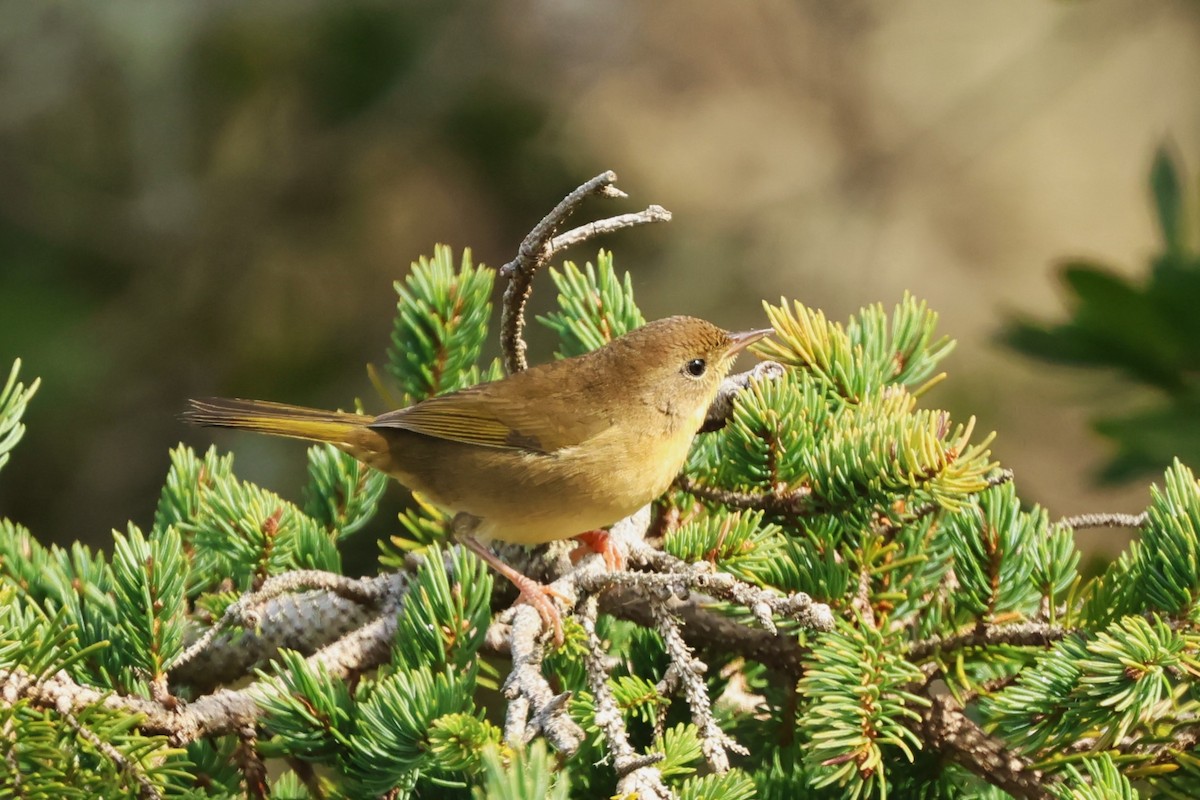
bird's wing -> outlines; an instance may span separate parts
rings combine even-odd
[[[413,406],[384,414],[369,424],[371,428],[398,428],[429,436],[480,446],[548,453],[582,443],[611,426],[615,421],[582,398],[577,402],[564,402],[561,396],[556,398],[561,411],[556,414],[547,413],[538,402],[524,398],[509,379],[500,383],[484,384],[457,392],[428,399]]]

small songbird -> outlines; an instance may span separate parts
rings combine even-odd
[[[561,642],[561,618],[545,587],[499,560],[477,537],[531,546],[588,532],[584,541],[604,543],[596,531],[632,513],[665,492],[685,462],[691,442],[739,351],[770,333],[770,329],[731,333],[698,318],[677,316],[651,322],[587,354],[538,365],[493,382],[484,383],[377,416],[319,410],[262,401],[231,399],[192,400],[184,418],[195,424],[242,429],[330,444],[453,512],[455,536],[516,585]]]

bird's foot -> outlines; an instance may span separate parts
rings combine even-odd
[[[544,626],[553,630],[555,646],[562,646],[564,639],[562,616],[553,599],[557,599],[569,604],[571,599],[551,586],[543,584],[518,572],[516,577],[509,578],[519,591],[517,603],[528,603],[540,614]]]
[[[569,557],[573,563],[586,555],[589,550],[602,556],[609,571],[619,571],[625,569],[625,556],[616,545],[608,531],[598,529],[581,533],[573,538],[581,544],[572,550]]]
[[[556,646],[562,646],[564,639],[562,616],[553,601],[555,597],[569,606],[574,600],[551,587],[541,583],[520,572],[500,559],[472,535],[460,533],[456,536],[462,544],[478,555],[498,573],[509,580],[519,590],[518,603],[525,602],[532,606],[540,615],[544,626],[552,629]]]

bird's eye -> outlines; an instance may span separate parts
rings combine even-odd
[[[704,375],[707,369],[707,365],[704,359],[693,359],[686,363],[684,370],[687,374],[693,377],[698,378]]]

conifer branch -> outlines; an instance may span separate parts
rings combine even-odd
[[[191,704],[168,708],[153,701],[134,696],[119,696],[79,684],[62,671],[40,681],[20,670],[0,670],[0,698],[10,704],[23,697],[40,707],[69,711],[99,706],[122,713],[143,716],[142,733],[166,735],[171,743],[177,746],[208,737],[234,733],[257,721],[259,703],[271,689],[264,681],[257,681],[242,689],[205,694]],[[390,654],[397,623],[396,612],[407,585],[406,575],[391,575],[389,587],[379,612],[372,620],[317,651],[306,660],[312,667],[324,667],[330,675],[344,679],[356,676],[385,662]]]
[[[156,785],[150,780],[138,766],[123,755],[116,747],[103,739],[79,720],[74,713],[69,710],[61,713],[64,721],[79,737],[86,741],[100,753],[114,764],[121,773],[127,776],[138,786],[138,800],[160,800],[163,796]]]
[[[709,485],[701,482],[685,474],[680,474],[675,483],[676,487],[685,492],[706,501],[737,509],[763,511],[773,514],[792,516],[801,515],[811,509],[812,489],[803,486],[769,493],[737,491]]]
[[[926,748],[963,767],[1013,796],[1033,800],[1048,800],[1054,796],[1047,788],[1047,779],[1041,771],[1033,768],[1031,762],[1008,749],[1000,739],[987,733],[965,715],[958,703],[949,694],[934,694],[927,691],[926,696],[932,703],[923,710],[918,732]]]
[[[607,171],[580,185],[555,206],[526,236],[519,247],[516,257],[501,268],[500,275],[508,280],[502,303],[500,327],[501,346],[505,370],[510,374],[527,368],[525,354],[527,347],[523,337],[525,322],[525,309],[532,290],[532,281],[536,272],[558,252],[567,247],[582,243],[602,234],[632,226],[670,220],[671,214],[660,206],[653,205],[641,212],[622,215],[586,224],[557,236],[558,231],[567,218],[592,194],[618,199],[627,195],[614,187],[617,176],[611,171]]]
[[[544,647],[537,641],[543,625],[538,612],[530,605],[514,607],[507,633],[507,644],[512,658],[512,668],[503,685],[503,691],[508,703],[505,721],[505,740],[515,745],[527,745],[540,731],[555,748],[565,754],[573,754],[583,741],[584,732],[570,717],[566,705],[570,694],[554,692],[542,673]]]
[[[708,609],[706,597],[691,596],[684,600],[674,600],[669,608],[682,622],[681,631],[686,641],[695,648],[707,648],[719,653],[734,653],[778,671],[792,678],[798,678],[803,671],[803,662],[807,649],[798,644],[794,637],[778,635],[762,628],[743,624],[737,620]],[[642,592],[631,588],[615,587],[600,594],[602,611],[646,627],[655,627],[656,619]]]
[[[699,432],[706,433],[721,429],[726,425],[732,412],[735,398],[753,382],[764,380],[776,380],[784,375],[784,366],[775,361],[762,361],[747,371],[728,376],[722,383],[714,400],[707,411],[705,421]]]
[[[760,625],[772,635],[776,632],[773,616],[793,620],[813,630],[830,630],[835,622],[828,605],[814,602],[807,594],[798,592],[787,596],[743,582],[728,573],[715,571],[709,562],[690,564],[640,542],[636,542],[629,555],[630,566],[656,570],[651,572],[626,571],[585,573],[579,576],[575,585],[586,592],[595,593],[611,588],[633,590],[647,597],[672,597],[687,599],[691,591],[696,591],[716,599],[732,603],[749,611]]]
[[[937,652],[946,653],[963,648],[1002,645],[1030,647],[1045,647],[1071,633],[1068,629],[1042,622],[1027,622],[1011,625],[989,625],[946,637],[935,635],[913,643],[909,648],[908,656],[911,661],[920,661]]]

